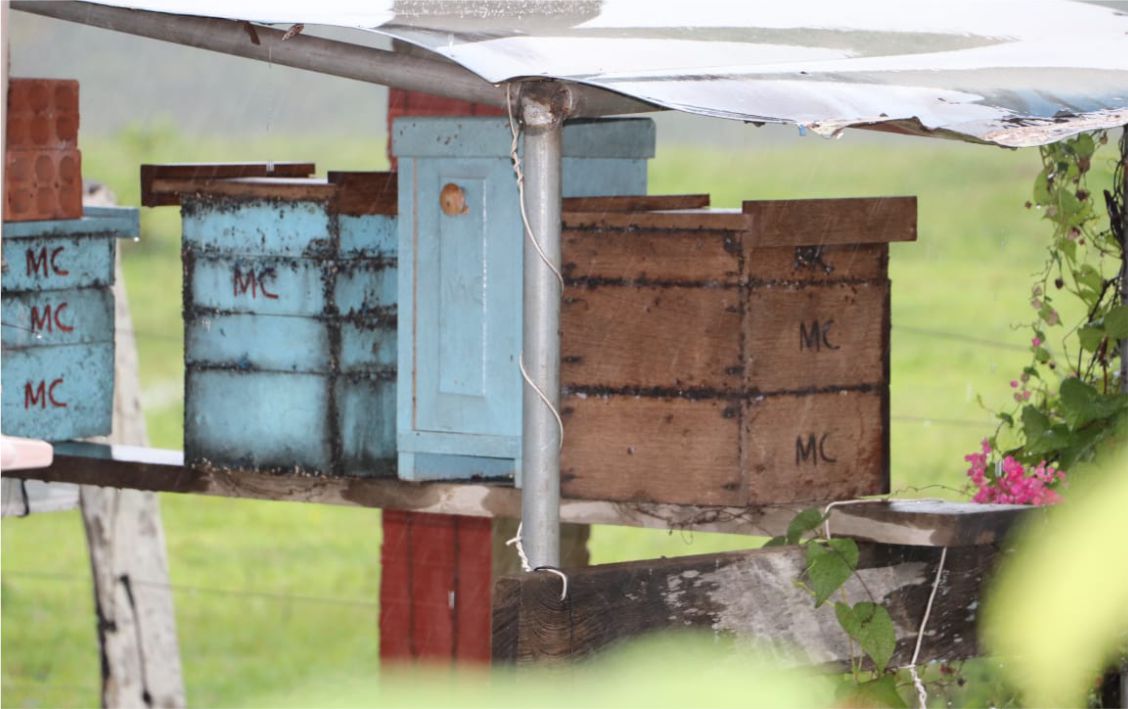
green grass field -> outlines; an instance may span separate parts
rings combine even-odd
[[[650,167],[652,193],[710,192],[716,206],[737,206],[742,199],[916,194],[920,199],[919,243],[892,246],[893,311],[892,486],[962,485],[962,456],[991,430],[990,415],[975,402],[978,394],[994,406],[1007,400],[1008,382],[1026,361],[1026,336],[1012,325],[1027,318],[1028,283],[1040,266],[1049,229],[1023,205],[1038,164],[1037,154],[922,140],[852,140],[792,139],[777,147],[724,152],[663,148]],[[189,702],[197,706],[268,706],[307,687],[328,677],[365,678],[376,672],[380,528],[377,511],[294,504],[164,496],[162,502]],[[99,672],[87,559],[79,516],[72,512],[3,521],[2,632],[4,706],[96,706]],[[124,244],[126,276],[142,363],[142,380],[152,445],[175,448],[181,446],[182,383],[178,212],[166,207],[142,212],[143,241]],[[385,166],[383,141],[277,136],[261,142],[188,139],[160,129],[129,131],[114,138],[84,140],[84,175],[110,184],[122,204],[138,204],[137,164],[143,161],[315,160],[321,169],[377,169]],[[592,554],[595,563],[705,552],[751,545],[753,540],[705,534],[687,535],[600,526],[593,531]],[[1107,181],[1107,165],[1102,163],[1094,182]]]

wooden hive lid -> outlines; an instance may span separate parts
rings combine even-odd
[[[396,173],[381,172],[330,171],[327,178],[310,177],[315,169],[314,163],[223,163],[210,164],[143,165],[141,169],[142,201],[143,206],[179,205],[184,195],[204,195],[243,199],[266,199],[290,201],[328,201],[333,212],[348,215],[396,215],[398,199]]]
[[[899,241],[915,241],[917,234],[917,201],[915,196],[827,199],[744,201],[741,210],[705,208],[709,197],[701,195],[674,195],[668,196],[564,199],[563,225],[565,229],[631,231],[724,231],[738,233],[746,245],[758,247],[887,243]]]

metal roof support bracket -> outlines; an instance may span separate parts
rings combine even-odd
[[[560,486],[560,454],[563,432],[560,416],[560,314],[562,293],[561,262],[561,204],[562,124],[574,104],[570,88],[558,82],[540,81],[522,84],[517,101],[524,134],[524,208],[527,219],[524,258],[522,371],[525,378],[522,405],[522,531],[524,547],[532,567],[559,566]]]

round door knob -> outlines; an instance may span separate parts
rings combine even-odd
[[[454,183],[447,183],[442,189],[440,195],[440,205],[442,212],[448,216],[456,216],[464,214],[469,211],[466,201],[465,193],[463,189]]]

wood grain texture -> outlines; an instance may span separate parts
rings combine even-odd
[[[205,178],[186,179],[182,178],[165,178],[153,180],[153,192],[197,195],[202,194],[251,199],[264,199],[294,201],[327,201],[334,197],[338,188],[324,180],[315,178],[291,178],[252,177],[248,178],[219,179]]]
[[[745,461],[747,473],[747,504],[820,502],[888,492],[887,428],[882,413],[885,392],[835,391],[802,396],[782,395],[747,402],[743,413]]]
[[[731,234],[715,231],[605,231],[565,230],[562,235],[562,270],[568,284],[581,285],[587,282],[641,282],[678,284],[709,283],[738,284],[740,277],[740,245]]]
[[[376,214],[396,215],[398,207],[398,180],[395,172],[330,171],[327,175],[328,182],[338,186],[334,204],[335,210],[342,214],[357,216]]]
[[[606,211],[566,211],[563,215],[564,229],[625,230],[727,231],[740,234],[747,248],[889,243],[916,240],[916,197],[879,197],[874,198],[756,201],[745,201],[741,211],[717,209],[695,209],[624,212]]]
[[[560,600],[559,579],[543,573],[502,578],[495,587],[493,654],[495,663],[550,664],[580,660],[627,640],[656,631],[697,630],[735,639],[739,646],[753,647],[788,665],[842,665],[850,659],[852,647],[835,617],[832,603],[815,610],[812,597],[794,583],[805,567],[804,551],[798,547],[780,547],[722,554],[611,564],[569,571],[568,598]],[[939,560],[939,549],[862,544],[857,575],[844,584],[847,597],[857,600],[871,596],[889,609],[898,641],[891,665],[908,663]],[[1000,554],[993,545],[950,549],[920,654],[923,662],[971,657],[980,651],[975,630],[981,592]]]
[[[876,281],[883,282],[887,277],[888,244],[870,244],[811,247],[755,247],[750,244],[743,250],[745,278],[752,283],[764,281],[781,281],[787,283],[801,283],[848,280]]]
[[[152,492],[84,485],[79,488],[81,513],[90,560],[99,647],[102,660],[102,707],[182,707],[186,705],[173,596],[169,586],[168,560],[158,497]],[[148,440],[142,404],[137,350],[119,253],[115,263],[115,381],[112,442],[143,446]]]
[[[750,220],[746,236],[746,245],[754,247],[774,245],[812,245],[884,243],[900,241],[915,241],[917,233],[917,201],[915,196],[843,199],[822,199],[755,201],[744,201],[742,211]]]
[[[748,291],[744,322],[746,387],[760,391],[788,391],[864,385],[880,385],[886,381],[889,318],[888,307],[888,285],[884,283],[797,287],[780,286],[753,288]]]
[[[57,448],[52,466],[37,470],[0,470],[3,479],[31,479],[115,488],[248,499],[259,499],[513,519],[520,518],[521,492],[511,487],[484,483],[411,483],[393,479],[365,477],[318,477],[294,474],[275,475],[247,470],[209,470],[184,466],[182,452],[159,449],[72,443]],[[929,546],[968,543],[960,530],[972,524],[977,542],[988,543],[1002,539],[1014,521],[1039,512],[1034,507],[940,503],[935,508],[918,510],[917,503],[893,503],[875,500],[831,509],[831,525],[841,535],[863,536],[871,541]],[[794,504],[764,506],[684,505],[581,500],[565,496],[560,507],[563,522],[615,525],[770,536],[781,534],[803,506]]]
[[[167,184],[155,184],[159,180],[209,180],[250,177],[308,177],[315,172],[315,163],[284,162],[280,163],[211,163],[145,164],[140,166],[141,198],[142,206],[153,207],[179,205],[181,190],[169,190]]]
[[[609,211],[624,212],[708,208],[711,197],[707,194],[693,194],[691,195],[630,195],[608,196],[566,197],[562,199],[562,208],[564,212],[588,212]]]
[[[569,290],[561,311],[561,377],[565,390],[576,387],[635,387],[683,390],[688,388],[739,389],[741,385],[741,294],[738,290],[707,288],[665,288],[596,287]]]
[[[622,396],[568,396],[561,403],[565,426],[564,445],[561,455],[561,493],[567,497],[592,500],[690,502],[699,504],[743,505],[740,457],[740,405],[717,399],[693,400]]]
[[[662,210],[635,212],[593,211],[566,211],[561,215],[564,229],[592,229],[704,231],[715,230],[738,232],[746,231],[752,224],[750,217],[737,210],[713,209],[687,209],[683,210]]]

